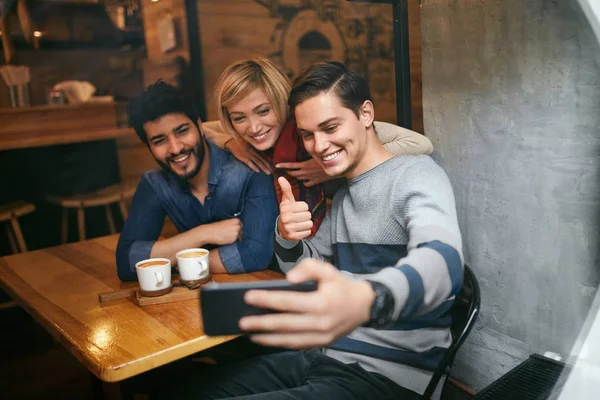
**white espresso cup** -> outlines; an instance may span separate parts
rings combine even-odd
[[[164,258],[154,258],[140,261],[135,265],[142,296],[153,297],[164,295],[168,293],[172,290],[171,273],[171,260]]]
[[[201,248],[184,249],[176,253],[177,265],[179,271],[180,279],[184,284],[199,284],[204,283],[210,279],[209,268],[209,251]]]

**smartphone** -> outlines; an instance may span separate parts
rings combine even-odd
[[[317,281],[307,281],[297,284],[293,284],[286,280],[276,280],[274,281],[267,281],[236,283],[218,283],[207,285],[201,288],[200,293],[202,316],[204,331],[208,336],[231,335],[243,333],[238,326],[239,321],[243,316],[269,314],[277,311],[250,306],[244,302],[244,294],[249,290],[263,290],[309,292],[317,290]]]

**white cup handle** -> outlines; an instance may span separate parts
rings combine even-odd
[[[198,263],[201,267],[201,274],[207,270],[208,268],[207,261],[205,260],[198,260]]]
[[[155,274],[157,281],[157,285],[159,285],[163,283],[163,276],[161,272],[157,271],[156,270]]]

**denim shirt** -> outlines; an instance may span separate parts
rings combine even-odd
[[[135,264],[144,259],[150,258],[151,250],[161,232],[167,215],[180,233],[187,231],[200,225],[216,222],[237,216],[243,224],[242,239],[232,244],[221,246],[202,245],[206,249],[218,248],[220,259],[229,274],[252,272],[266,269],[272,258],[275,221],[278,214],[278,207],[272,178],[264,173],[255,173],[228,153],[209,143],[210,165],[208,180],[209,193],[203,204],[186,188],[181,185],[170,173],[159,170],[148,171],[142,177],[132,201],[131,209],[118,243],[116,257],[118,277],[122,280],[136,280]]]

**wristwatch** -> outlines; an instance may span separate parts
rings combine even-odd
[[[370,320],[363,326],[378,329],[386,327],[391,323],[395,304],[394,298],[390,290],[384,285],[378,282],[367,280],[368,283],[371,284],[372,288],[375,293],[375,298],[371,306],[370,315]]]

